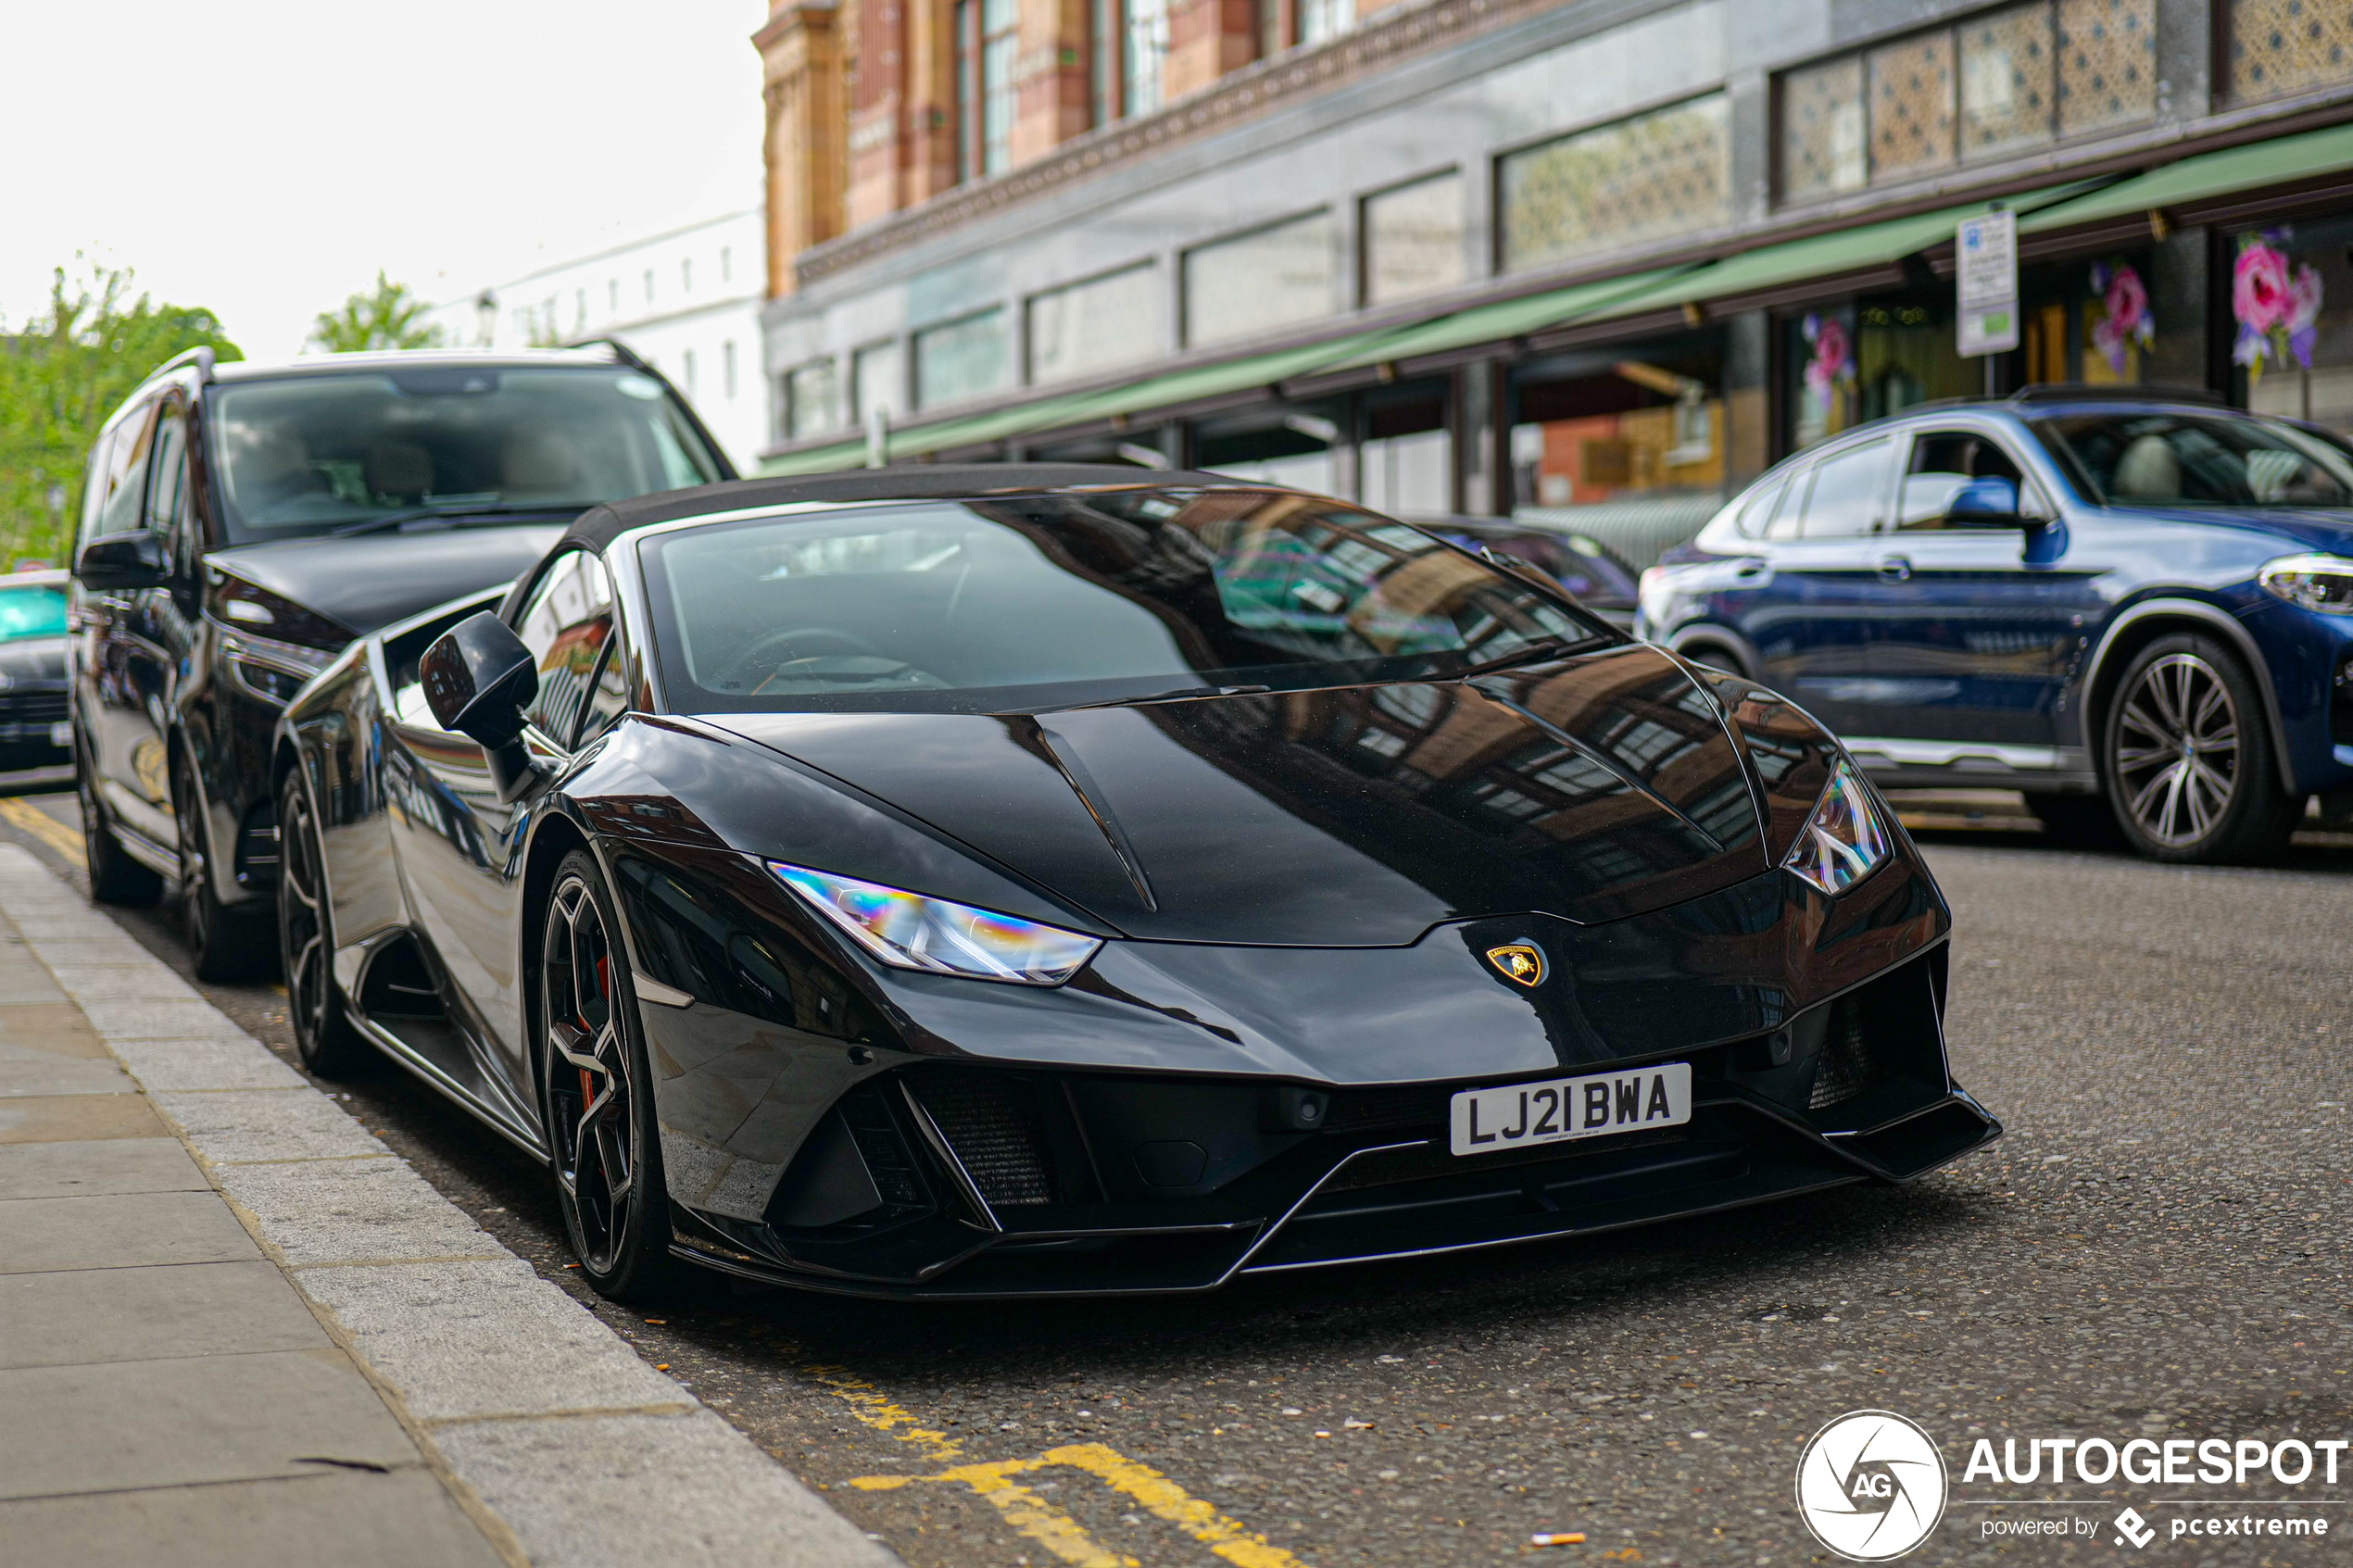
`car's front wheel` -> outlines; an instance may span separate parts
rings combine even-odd
[[[678,1269],[669,1251],[671,1223],[648,1073],[617,913],[593,855],[574,849],[560,863],[546,908],[538,969],[538,1016],[543,1116],[569,1236],[587,1283],[607,1298],[624,1300],[654,1297],[676,1282]]]
[[[183,749],[174,765],[172,774],[182,926],[197,978],[210,983],[235,982],[266,974],[274,954],[270,923],[253,907],[226,905],[218,897],[213,880],[208,824],[198,796],[193,768]]]
[[[321,833],[301,775],[291,771],[281,784],[278,803],[282,866],[276,905],[280,959],[287,993],[289,1019],[299,1055],[306,1068],[325,1078],[346,1078],[371,1061],[372,1050],[346,1015],[333,969],[334,946]]]
[[[2186,863],[2232,863],[2268,859],[2284,849],[2302,811],[2303,799],[2279,789],[2277,761],[2259,688],[2237,653],[2210,637],[2184,632],[2161,637],[2139,653],[2125,672],[2106,721],[2102,769],[2119,825],[2134,849],[2154,859]]]

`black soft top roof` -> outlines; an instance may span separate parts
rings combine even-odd
[[[657,493],[594,507],[575,520],[559,548],[576,544],[600,549],[631,529],[706,515],[812,502],[855,502],[963,498],[1109,486],[1214,485],[1245,483],[1229,476],[1108,464],[1032,464],[999,463],[884,468],[802,477],[750,479]]]

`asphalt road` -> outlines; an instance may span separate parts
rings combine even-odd
[[[1792,1482],[1806,1437],[1843,1411],[1877,1407],[1911,1416],[1944,1445],[1956,1504],[1914,1561],[2107,1562],[2133,1555],[2108,1524],[2129,1501],[2160,1531],[2200,1512],[2320,1518],[2353,1533],[2353,1454],[2334,1485],[2018,1486],[1961,1474],[1976,1437],[2353,1438],[2353,1287],[2347,1285],[2353,838],[2308,834],[2284,868],[2196,872],[2049,848],[2013,814],[1943,804],[1921,836],[1957,914],[1950,1031],[1957,1073],[2009,1126],[2005,1143],[1914,1187],[1869,1189],[1579,1243],[1247,1283],[1214,1298],[1139,1304],[907,1307],[716,1287],[655,1313],[598,1306],[606,1320],[915,1567],[1089,1562],[1275,1568],[1540,1560],[1768,1564],[1831,1561],[1798,1522]],[[576,1294],[546,1177],[392,1068],[332,1091],[508,1245]],[[2148,1555],[2173,1562],[2295,1563],[2347,1561],[2343,1539],[2159,1538]],[[291,1059],[279,990],[208,986],[214,1002]],[[120,914],[142,941],[186,972],[168,909]],[[1988,1523],[2042,1519],[2095,1522],[2096,1536],[1988,1537]],[[11,801],[0,828],[78,876],[57,842]],[[72,822],[70,796],[23,797],[54,822]],[[1583,1542],[1538,1549],[1531,1536],[1575,1532]]]

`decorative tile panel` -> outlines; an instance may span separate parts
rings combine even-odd
[[[1856,190],[1869,182],[1862,61],[1856,55],[1787,74],[1781,84],[1780,120],[1781,187],[1787,197],[1805,197]]]
[[[1730,221],[1730,145],[1727,99],[1718,94],[1526,149],[1504,158],[1501,172],[1502,260],[1505,270],[1719,225]]]
[[[2052,16],[2048,3],[2010,7],[1969,20],[1957,27],[1960,72],[1961,157],[1972,157],[2049,141],[2053,135],[2055,79]]]
[[[1881,180],[1949,167],[1955,160],[1955,55],[1953,32],[1943,30],[1871,50],[1866,54],[1872,175]]]
[[[2155,111],[2156,73],[2156,0],[2057,0],[2059,132],[2070,134],[2150,119]]]
[[[2353,6],[2341,0],[2230,0],[2228,75],[2232,97],[2242,101],[2280,95],[2353,79]]]

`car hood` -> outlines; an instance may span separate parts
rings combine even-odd
[[[31,636],[0,642],[0,675],[5,675],[10,684],[63,680],[68,644],[65,636]]]
[[[206,564],[363,635],[449,600],[510,581],[534,566],[562,535],[563,524],[453,528],[422,533],[308,538],[234,546],[209,553]]]
[[[2120,520],[2145,520],[2239,530],[2252,535],[2271,534],[2289,547],[2353,556],[2353,511],[2324,508],[2183,508],[2151,504],[2108,508],[2108,516]]]
[[[1446,920],[1537,911],[1591,923],[1679,903],[1766,870],[1751,783],[1715,701],[1658,649],[1627,646],[1469,683],[1397,684],[1000,716],[890,713],[717,715],[704,719],[899,808],[1132,936],[1153,940],[1294,946],[1403,946]]]

